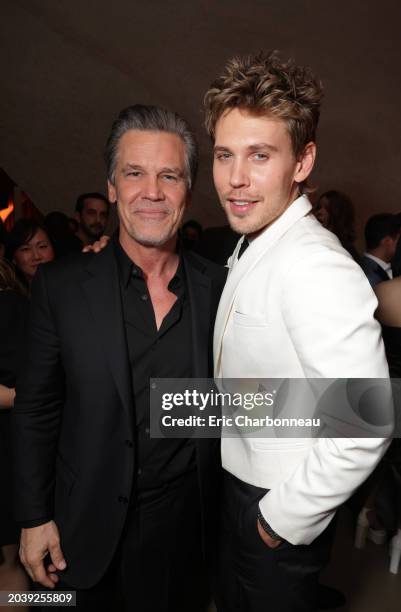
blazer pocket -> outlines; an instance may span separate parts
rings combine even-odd
[[[255,315],[243,313],[238,311],[234,311],[233,316],[233,321],[235,325],[247,327],[264,327],[268,325],[268,323],[263,315]]]

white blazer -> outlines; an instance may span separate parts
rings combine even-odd
[[[336,237],[328,231],[310,214],[311,204],[306,196],[301,196],[270,226],[252,242],[238,262],[237,257],[242,238],[229,261],[229,274],[221,299],[215,324],[214,345],[215,378],[388,378],[388,371],[379,325],[374,318],[377,300],[363,272],[341,245]],[[244,482],[271,490],[260,501],[261,511],[273,530],[293,544],[309,544],[323,531],[333,517],[336,510],[369,475],[387,448],[388,439],[382,438],[260,439],[222,437],[222,463],[224,468]]]

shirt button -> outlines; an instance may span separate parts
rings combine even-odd
[[[150,433],[150,430],[147,426],[145,429],[145,433],[148,434]]]
[[[125,443],[127,447],[132,448],[133,446],[133,445],[132,441],[127,439],[126,441],[125,439]]]
[[[143,294],[142,293],[141,298],[143,301],[147,301],[148,300],[148,296],[147,294]]]
[[[141,476],[142,474],[142,469],[140,468],[138,468],[137,472],[138,476]]]

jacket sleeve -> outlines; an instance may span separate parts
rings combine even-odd
[[[60,357],[60,346],[53,314],[48,298],[45,266],[40,266],[33,282],[29,321],[22,368],[17,380],[16,400],[12,415],[13,426],[15,513],[17,521],[26,525],[51,518],[53,514],[57,444],[64,398],[64,380]]]
[[[292,266],[283,282],[282,305],[286,326],[307,378],[388,378],[388,369],[381,337],[380,326],[374,318],[377,301],[362,271],[351,259],[341,252],[327,250],[298,261]],[[389,443],[387,438],[320,438],[290,477],[266,494],[260,503],[261,512],[274,531],[293,544],[309,544],[325,529],[337,509],[369,475],[382,457]],[[391,409],[387,422],[386,434],[390,435],[393,428]]]

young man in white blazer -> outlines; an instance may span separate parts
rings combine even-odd
[[[219,305],[214,334],[215,377],[222,378],[387,378],[388,372],[378,323],[373,317],[377,302],[361,269],[340,245],[339,241],[312,216],[306,181],[314,165],[316,153],[315,137],[323,88],[310,71],[270,53],[230,60],[222,76],[213,83],[205,98],[207,128],[214,144],[214,181],[222,205],[232,228],[243,235],[229,261],[229,276]],[[308,612],[317,609],[317,574],[327,561],[331,540],[332,519],[337,509],[375,468],[387,447],[386,438],[254,439],[244,437],[222,439],[222,461],[225,474],[220,569],[221,598],[219,609],[225,612]]]

